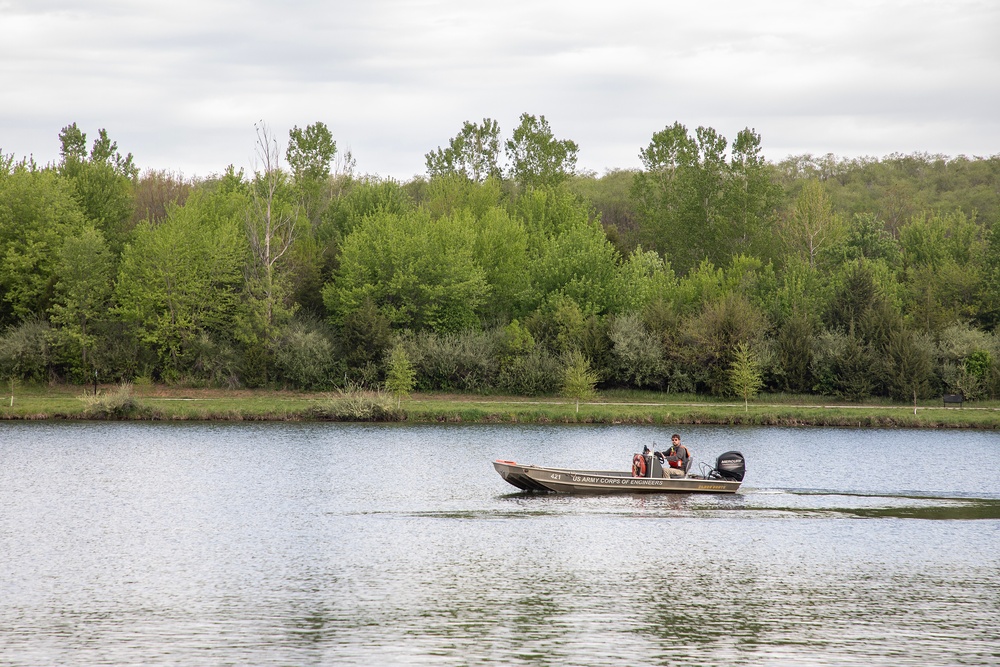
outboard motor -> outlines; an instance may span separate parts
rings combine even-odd
[[[712,476],[721,479],[743,482],[745,474],[745,459],[741,452],[735,451],[730,451],[722,454],[717,458],[716,464]]]

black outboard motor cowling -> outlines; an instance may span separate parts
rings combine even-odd
[[[743,482],[745,474],[745,459],[741,452],[735,451],[730,451],[722,454],[718,457],[715,468],[715,472],[719,478],[724,479]]]

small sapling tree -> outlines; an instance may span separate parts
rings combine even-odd
[[[762,375],[760,371],[760,363],[757,357],[746,343],[742,342],[735,347],[733,360],[729,372],[731,389],[735,394],[744,398],[745,404],[745,412],[748,412],[748,404],[749,398],[756,397],[763,384]]]
[[[579,403],[581,399],[591,398],[596,395],[595,386],[598,379],[597,374],[591,369],[589,360],[578,350],[574,350],[566,355],[566,362],[562,392],[566,396],[576,399],[576,412],[579,413]]]
[[[415,385],[415,371],[402,344],[397,344],[392,350],[387,359],[386,366],[386,387],[397,399],[397,410],[400,406],[401,398],[409,395]]]

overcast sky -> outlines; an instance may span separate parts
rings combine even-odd
[[[424,154],[447,143],[466,120],[497,119],[506,138],[522,112],[546,116],[557,138],[577,141],[580,169],[638,168],[638,153],[655,132],[678,120],[690,129],[709,125],[731,140],[744,126],[757,129],[767,158],[775,162],[793,154],[882,157],[892,152],[979,156],[1000,155],[1000,3],[995,0],[882,1],[620,0],[509,0],[489,3],[470,0],[160,0],[0,0],[0,152],[47,163],[58,159],[60,128],[75,121],[92,141],[101,127],[141,166],[202,176],[252,164],[256,121],[263,120],[283,140],[291,127],[322,121],[332,130],[339,147],[352,150],[359,172],[407,180],[425,171]]]

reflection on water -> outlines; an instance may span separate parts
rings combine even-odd
[[[955,521],[968,520],[1000,520],[1000,499],[986,499],[897,496],[861,496],[854,494],[767,494],[761,502],[754,493],[749,492],[749,501],[746,493],[709,505],[698,505],[690,498],[680,495],[663,496],[654,503],[645,495],[637,495],[631,499],[631,506],[619,508],[609,507],[600,511],[624,517],[636,517],[636,509],[660,511],[670,511],[673,517],[708,517],[720,512],[745,511],[748,519],[758,518],[764,513],[818,517],[825,515],[864,518],[896,518]],[[523,518],[560,515],[562,508],[545,506],[542,498],[551,497],[531,492],[506,495],[503,499],[511,501],[526,501],[509,510],[453,511],[415,511],[412,516],[460,519]],[[800,495],[808,496],[809,503],[795,503]],[[531,502],[536,502],[540,507],[530,508]],[[582,504],[581,499],[573,499],[578,504]]]
[[[488,463],[496,457],[566,467],[623,468],[646,441],[668,439],[663,429],[631,427],[446,427],[261,425],[0,424],[0,665],[153,665],[665,665],[992,665],[1000,663],[1000,534],[1000,471],[941,468],[930,454],[944,447],[962,462],[989,461],[999,443],[996,434],[814,429],[685,429],[685,440],[702,460],[736,448],[748,455],[748,481],[736,496],[618,495],[584,497],[513,493]],[[861,460],[845,471],[842,460]],[[906,474],[893,472],[904,459]]]

